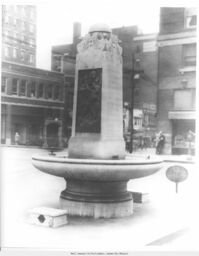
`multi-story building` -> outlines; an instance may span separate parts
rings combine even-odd
[[[36,64],[36,7],[32,5],[3,5],[2,10],[3,14],[2,29],[2,61],[1,92],[1,142],[8,145],[16,143],[15,138],[18,133],[19,139],[18,143],[21,145],[30,145],[63,147],[64,137],[67,132],[65,128],[65,100],[64,75],[60,73],[35,68]],[[70,74],[66,79],[70,80]]]
[[[148,141],[147,145],[152,145],[153,139],[155,138],[157,118],[156,119],[157,113],[157,58],[158,56],[156,42],[157,34],[136,35],[133,39],[133,45],[134,67],[134,105],[133,103],[134,109],[138,109],[141,114],[142,112],[142,117],[140,125],[140,129],[141,135]],[[135,118],[134,122],[137,120]]]
[[[2,8],[2,58],[3,60],[26,65],[31,66],[36,66],[36,7],[32,5],[3,5]]]
[[[3,61],[2,64],[1,100],[1,142],[8,145],[16,143],[14,135],[19,134],[19,139],[18,143],[22,145],[30,145],[61,147],[63,146],[64,112],[64,78],[63,74],[55,72],[38,69],[35,68],[9,62]]]
[[[190,146],[194,147],[194,142],[192,137],[190,140],[189,131],[195,133],[195,94],[196,86],[196,22],[197,18],[196,13],[196,9],[192,8],[161,8],[160,17],[160,30],[157,42],[158,42],[158,122],[158,130],[161,130],[166,136],[165,153],[181,154],[185,154],[190,150]]]
[[[64,74],[65,88],[66,88],[65,93],[65,115],[66,135],[68,137],[70,137],[72,124],[72,120],[73,98],[74,89],[75,69],[76,60],[77,48],[77,44],[80,42],[81,38],[81,24],[77,22],[73,24],[73,40],[71,44],[60,45],[52,47],[51,58],[51,70],[56,72],[60,72]]]

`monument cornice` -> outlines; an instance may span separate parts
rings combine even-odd
[[[100,32],[93,32],[95,33],[90,33],[86,35],[83,39],[77,46],[78,53],[82,53],[88,50],[93,48],[93,49],[102,51],[113,52],[120,56],[121,56],[122,52],[122,49],[119,44],[119,40],[117,36],[110,33]]]

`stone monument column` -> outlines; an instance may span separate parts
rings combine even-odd
[[[112,34],[110,29],[105,25],[96,25],[90,28],[89,34],[85,36],[81,43],[77,47],[78,52],[76,60],[75,86],[74,91],[73,121],[72,128],[72,136],[69,142],[69,158],[84,158],[107,159],[123,159],[125,156],[125,143],[123,137],[123,110],[122,101],[123,103],[122,86],[122,50],[118,43],[118,38]]]

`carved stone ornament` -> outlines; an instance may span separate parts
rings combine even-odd
[[[122,52],[122,48],[119,45],[119,41],[117,36],[107,32],[94,32],[86,35],[82,41],[77,46],[78,53],[82,53],[87,50],[91,48],[98,50],[105,51],[121,56]]]

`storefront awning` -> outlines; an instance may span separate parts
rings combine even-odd
[[[169,111],[168,116],[169,119],[195,119],[196,117],[196,112],[194,111]]]

